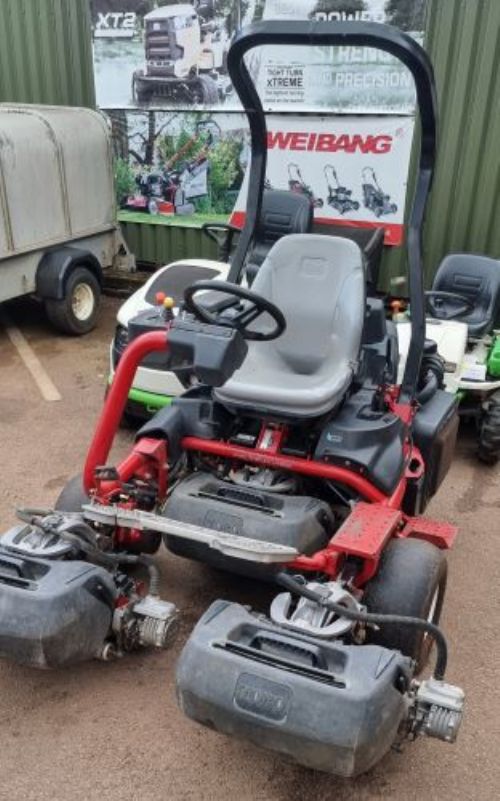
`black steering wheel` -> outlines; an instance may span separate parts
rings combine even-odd
[[[427,306],[432,316],[438,319],[448,320],[456,318],[473,312],[475,307],[472,299],[466,296],[461,294],[443,291],[429,291],[425,293]],[[448,304],[456,307],[449,310]]]
[[[208,280],[196,281],[184,291],[185,309],[190,312],[199,320],[206,323],[235,329],[239,331],[245,340],[268,341],[278,338],[286,328],[286,320],[278,307],[263,297],[239,285],[224,281]],[[226,294],[230,300],[235,299],[247,303],[234,305],[225,301],[219,304],[212,310],[196,302],[195,297],[198,293],[209,291]],[[249,325],[266,312],[271,317],[275,324],[271,331],[267,332],[249,330]]]

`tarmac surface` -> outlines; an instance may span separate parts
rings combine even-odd
[[[361,801],[376,799],[407,801],[495,801],[500,795],[500,468],[487,468],[475,462],[473,437],[466,430],[461,436],[453,467],[427,514],[459,524],[460,535],[449,557],[450,571],[443,623],[451,647],[448,680],[466,688],[467,711],[457,745],[422,739],[389,756],[373,770],[355,781],[320,775],[285,762],[277,756],[197,726],[185,719],[177,708],[174,693],[174,672],[179,650],[199,616],[215,597],[228,597],[265,608],[270,592],[258,585],[211,572],[203,566],[169,555],[162,549],[158,558],[163,574],[163,596],[177,603],[184,612],[180,635],[172,650],[156,653],[140,652],[113,663],[92,662],[58,672],[40,672],[0,662],[0,799],[12,801],[116,801],[124,799],[151,801],[258,801]],[[0,531],[14,523],[14,510],[17,505],[50,506],[68,479],[81,470],[93,426],[102,403],[108,364],[108,348],[119,300],[105,298],[98,328],[86,338],[75,339],[54,335],[37,304],[26,300],[9,306],[10,317],[22,331],[61,394],[60,402],[46,402],[0,326],[0,444],[2,463],[0,490]],[[121,431],[116,452],[125,452],[133,434]]]

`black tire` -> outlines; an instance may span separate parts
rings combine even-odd
[[[63,300],[54,300],[46,299],[45,304],[46,312],[52,325],[63,333],[75,336],[79,336],[90,332],[95,326],[98,312],[101,290],[99,282],[95,275],[87,267],[81,266],[74,269],[67,278],[64,290],[65,294]]]
[[[197,104],[208,105],[218,105],[219,101],[219,96],[216,83],[209,75],[200,75],[192,82],[192,101]]]
[[[55,510],[66,512],[80,512],[82,505],[89,502],[90,500],[83,487],[82,474],[78,474],[67,483],[59,495],[54,506]]]
[[[482,416],[480,424],[478,448],[477,454],[479,460],[488,465],[493,465],[497,463],[500,457],[500,389],[490,395],[487,400],[487,406]]]
[[[363,598],[363,602],[371,613],[394,614],[422,618],[438,625],[442,609],[446,587],[447,573],[447,563],[442,551],[426,541],[411,538],[391,541],[383,552],[377,574],[367,585]],[[428,661],[433,642],[432,638],[413,627],[389,624],[381,626],[379,630],[368,629],[367,641],[376,644],[399,651],[415,660],[417,674],[423,669]]]
[[[132,80],[132,97],[134,102],[138,104],[149,101],[152,96],[151,88],[143,84],[141,80],[144,76],[144,70],[139,70],[134,73]]]

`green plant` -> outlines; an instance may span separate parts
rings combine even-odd
[[[128,161],[119,157],[115,159],[115,188],[116,198],[118,206],[122,205],[125,198],[132,193],[135,185],[134,173]]]

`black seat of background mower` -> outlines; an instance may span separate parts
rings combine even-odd
[[[473,254],[460,253],[447,255],[441,263],[434,279],[432,290],[454,293],[465,296],[473,301],[474,309],[471,313],[455,318],[468,325],[469,336],[478,338],[489,332],[494,328],[500,313],[500,261],[492,258]],[[447,303],[443,299],[442,303],[443,311],[448,311]],[[448,310],[452,312],[457,307],[450,302]]]
[[[261,266],[275,242],[284,236],[291,234],[303,234],[311,232],[313,223],[313,205],[307,197],[287,190],[264,190],[260,218],[256,230],[253,245],[248,257],[246,268],[246,274],[249,285],[252,284]]]

